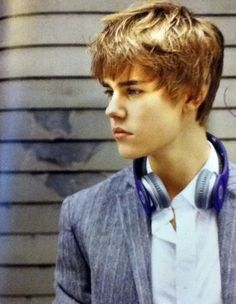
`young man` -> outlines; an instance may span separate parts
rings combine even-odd
[[[104,87],[109,100],[106,111],[121,156],[134,160],[133,166],[121,171],[99,184],[72,195],[64,201],[61,213],[58,257],[55,276],[56,292],[54,303],[133,304],[190,304],[236,304],[236,167],[228,162],[226,152],[221,142],[213,136],[206,133],[206,123],[221,77],[223,62],[223,35],[213,24],[194,16],[184,7],[165,2],[153,1],[140,6],[105,18],[105,28],[91,45],[93,56],[92,71]]]

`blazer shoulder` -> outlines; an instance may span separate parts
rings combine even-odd
[[[91,199],[92,198],[96,198],[99,193],[104,196],[108,196],[116,194],[121,191],[125,190],[127,186],[127,184],[132,184],[132,167],[128,167],[110,176],[103,181],[90,187],[84,189],[77,192],[72,195],[73,199],[76,199],[84,197]]]
[[[235,194],[236,196],[236,164],[235,164],[231,162],[229,164],[229,175],[228,188],[230,191],[230,192]]]
[[[236,164],[231,162],[229,162],[229,169],[231,173],[233,173],[234,176],[236,176]]]
[[[95,209],[97,204],[106,204],[112,201],[115,196],[120,193],[124,193],[127,189],[134,186],[133,175],[131,166],[130,166],[112,175],[103,181],[90,187],[86,188],[75,193],[65,198],[62,205],[62,212],[67,212],[72,221],[76,217],[80,214],[82,215],[84,210],[92,208]],[[79,219],[77,217],[76,221]]]

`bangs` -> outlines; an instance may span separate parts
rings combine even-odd
[[[114,79],[124,71],[128,66],[132,65],[132,60],[124,57],[119,57],[113,56],[115,57],[109,57],[105,55],[97,53],[93,58],[92,65],[92,75],[102,83],[105,78],[109,78]]]
[[[112,30],[112,26],[105,29],[98,39],[91,43],[90,48],[93,54],[91,69],[92,75],[100,81],[106,77],[113,79],[115,78],[128,66],[132,65],[133,61],[139,56],[140,57],[143,52],[142,47],[142,43],[138,44],[136,40],[126,36],[120,35]]]
[[[147,50],[146,42],[143,36],[147,29],[137,28],[135,27],[135,23],[133,19],[128,17],[124,23],[119,14],[115,14],[116,18],[106,17],[102,19],[105,23],[105,28],[95,39],[90,45],[90,49],[93,55],[91,69],[92,75],[100,81],[105,77],[114,78],[135,61],[140,63],[142,66],[148,64],[150,58],[153,63],[150,50]],[[144,15],[140,14],[138,20]],[[147,13],[143,14],[147,16]]]

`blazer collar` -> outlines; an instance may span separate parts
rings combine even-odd
[[[123,195],[117,195],[117,199],[122,226],[126,239],[127,251],[129,255],[132,269],[137,292],[139,300],[139,304],[152,304],[151,275],[151,244],[150,219],[146,215],[136,193],[134,184],[132,171],[129,171],[128,182],[129,186]]]

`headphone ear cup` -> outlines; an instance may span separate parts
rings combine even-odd
[[[196,183],[195,196],[195,203],[198,208],[207,209],[211,208],[212,206],[211,200],[212,190],[214,186],[214,181],[212,184],[212,177],[216,174],[212,172],[206,169],[205,168],[199,175]]]
[[[170,205],[170,199],[167,191],[163,183],[160,178],[152,173],[150,173],[145,175],[144,175],[141,180],[144,186],[151,198],[156,207],[161,209],[164,208],[168,208]]]

